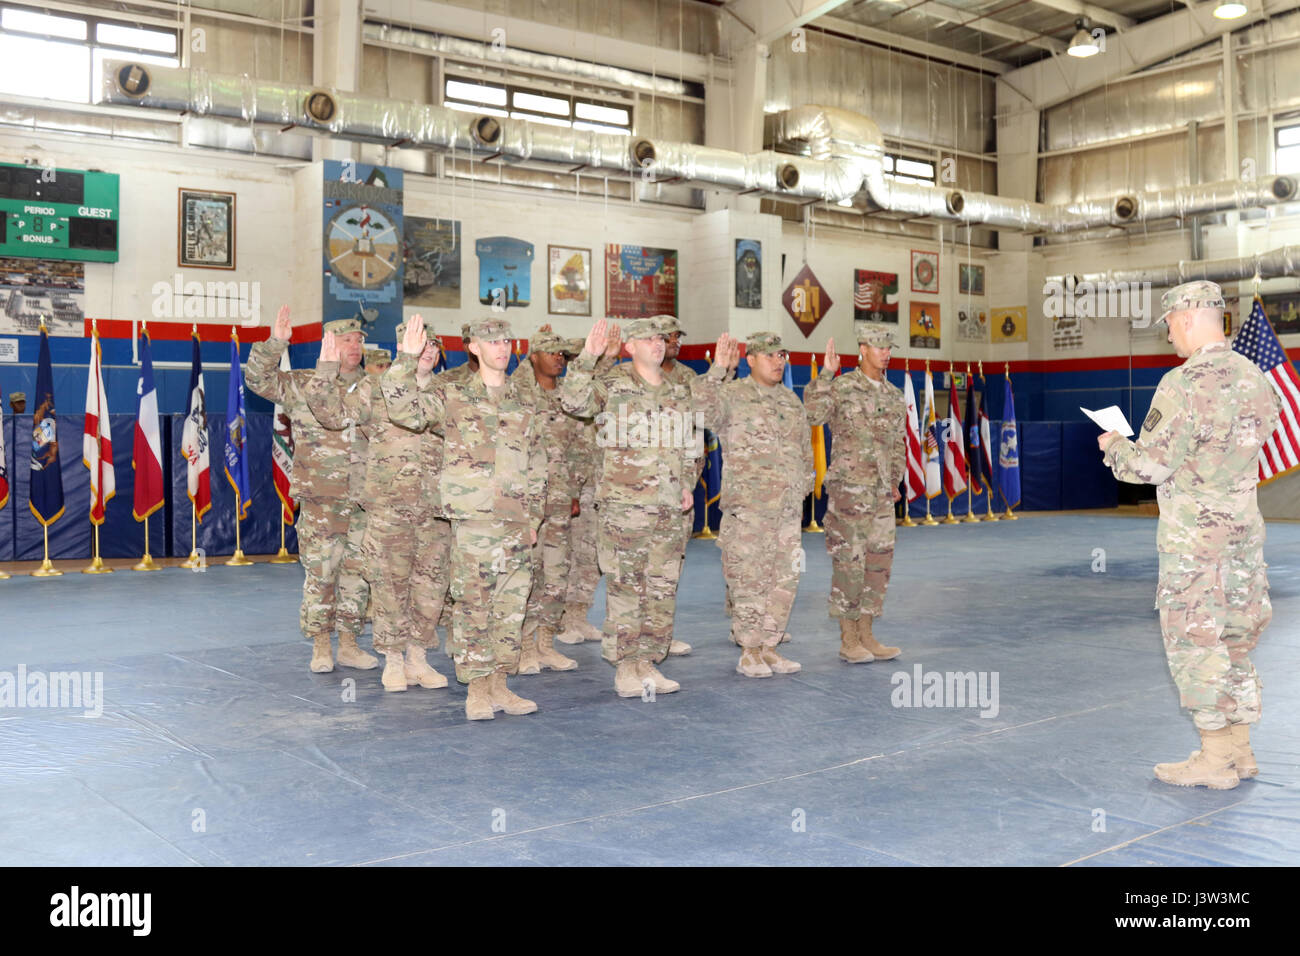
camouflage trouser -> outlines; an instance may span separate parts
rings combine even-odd
[[[364,538],[366,513],[352,502],[342,499],[301,499],[301,508],[296,528],[299,539],[299,559],[305,573],[299,625],[305,635],[330,634],[335,628],[358,636],[363,630],[369,589],[361,573],[361,546]]]
[[[588,481],[583,487],[580,497],[580,515],[570,520],[569,537],[569,569],[565,603],[590,608],[600,575],[597,559],[598,520],[594,497],[594,481]]]
[[[779,511],[727,507],[724,512],[717,543],[722,550],[722,568],[732,602],[732,638],[742,647],[777,646],[785,631],[805,561],[802,549],[801,508]]]
[[[831,589],[829,603],[829,617],[856,620],[863,615],[877,617],[881,615],[892,566],[895,538],[893,503],[889,497],[882,497],[873,509],[859,498],[854,498],[835,485],[828,485],[828,504],[824,519],[826,547],[832,562]]]
[[[558,631],[563,614],[568,586],[570,525],[573,520],[567,506],[548,515],[538,531],[538,540],[533,549],[533,562],[532,588],[528,600],[523,633],[532,633],[538,626]]]
[[[1157,602],[1167,660],[1183,706],[1190,710],[1197,728],[1213,731],[1231,723],[1257,723],[1261,715],[1261,682],[1248,656],[1273,616],[1262,549],[1207,559],[1161,552]]]
[[[521,630],[531,583],[531,550],[529,526],[522,524],[475,520],[451,522],[454,536],[451,553],[451,595],[454,600],[452,634],[448,642],[455,661],[457,679],[462,683],[491,674],[501,666],[511,673],[517,668],[521,646]]]
[[[369,509],[362,551],[366,576],[372,587],[374,620],[373,643],[376,650],[382,652],[403,652],[408,642],[427,649],[436,648],[438,643],[436,627],[449,585],[450,524],[446,520],[432,516],[425,510],[417,511],[383,507]]]
[[[599,516],[598,555],[601,569],[606,575],[606,614],[603,633],[615,642],[617,660],[660,662],[667,655],[672,638],[676,590],[682,564],[680,512],[674,509],[632,508],[602,505]]]

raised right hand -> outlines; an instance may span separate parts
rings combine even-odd
[[[279,340],[287,342],[290,340],[292,332],[292,323],[290,315],[290,308],[286,305],[282,305],[279,309],[273,325],[273,337]]]
[[[417,356],[421,354],[427,341],[427,336],[424,329],[423,319],[417,315],[412,315],[404,331],[400,351],[404,353]]]
[[[593,325],[584,345],[584,352],[598,358],[606,349],[608,323],[605,318],[601,318]]]
[[[333,332],[325,331],[322,337],[321,347],[319,357],[319,361],[324,362],[339,362],[339,352],[336,337]]]
[[[828,339],[823,364],[824,370],[832,376],[837,373],[840,368],[840,358],[834,348],[834,343],[833,338]]]

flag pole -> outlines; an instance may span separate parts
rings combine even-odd
[[[693,538],[703,540],[716,540],[717,536],[715,532],[711,529],[709,522],[709,510],[708,487],[706,483],[705,488],[705,503],[702,528],[699,533],[692,535]],[[706,351],[706,361],[710,367],[714,364],[713,359],[707,349]],[[706,447],[705,452],[706,459],[705,462],[705,468],[709,468],[708,459],[708,451]]]
[[[92,520],[93,531],[93,552],[91,564],[81,571],[85,574],[97,574],[112,573],[113,569],[105,566],[100,553],[99,534],[99,525]],[[98,341],[97,320],[92,319],[92,349],[98,349],[99,345]]]
[[[242,550],[240,526],[240,517],[242,510],[242,497],[238,489],[236,489],[236,549],[233,555],[225,564],[229,566],[251,566],[254,562],[246,558]]]
[[[178,566],[188,569],[195,569],[203,566],[197,551],[197,508],[192,498],[192,548],[189,556]],[[197,322],[192,324],[192,336],[198,337]]]
[[[34,577],[47,577],[60,576],[64,573],[53,566],[49,556],[48,533],[48,526],[42,520],[44,545],[44,556],[42,564],[39,568],[31,573]]]
[[[298,559],[294,556],[289,554],[286,549],[286,510],[282,500],[280,530],[280,548],[276,555],[269,559],[268,563],[275,564],[281,564],[296,563]]]
[[[908,483],[905,480],[904,485],[905,490],[903,496],[903,520],[898,522],[899,526],[908,527],[914,527],[918,525],[910,516],[910,502],[907,498],[906,488]],[[910,376],[909,367],[909,360],[905,356],[904,363],[904,371],[905,377]]]
[[[1018,515],[1014,514],[1011,507],[1004,494],[1003,499],[1007,506],[1006,511],[1001,517],[1007,520],[1018,520]],[[1010,377],[1009,368],[1009,361],[1004,364],[1004,375],[1008,382]],[[1018,427],[1017,429],[1017,442],[1018,440]]]
[[[134,571],[155,571],[160,570],[161,566],[155,563],[150,552],[149,541],[149,518],[147,515],[143,521],[144,531],[144,552],[141,561],[132,567]],[[147,336],[147,320],[141,320],[141,334]]]
[[[999,521],[999,516],[993,512],[993,504],[995,493],[995,484],[992,473],[992,450],[990,446],[989,450],[990,472],[986,479],[988,484],[986,506],[986,515],[980,520],[987,521]],[[981,360],[977,364],[982,381],[984,381],[984,374]],[[987,384],[985,380],[985,400],[987,400]]]
[[[936,525],[940,523],[932,517],[931,510],[931,499],[928,493],[928,475],[925,474],[928,462],[928,455],[925,455],[924,442],[922,442],[923,457],[923,494],[926,499],[926,515],[925,520],[919,523],[922,525]],[[930,360],[927,359],[925,365],[925,372],[927,376],[930,374]],[[940,465],[942,473],[942,459]]]
[[[946,518],[942,520],[942,524],[952,524],[959,523],[952,513],[952,502],[953,496],[949,494],[945,491],[948,507]],[[943,475],[946,470],[946,465],[947,449],[943,447],[939,449],[940,456],[941,478],[942,484]],[[951,437],[951,430],[953,414],[953,410],[950,403],[947,434]],[[950,388],[950,397],[955,392],[955,388]],[[954,374],[950,368],[949,375]],[[950,382],[950,385],[956,383]]]
[[[970,478],[973,470],[968,460],[967,504],[968,510],[962,521],[969,523],[973,522],[977,523],[980,519],[974,514],[973,505],[973,482]],[[978,434],[979,429],[978,416],[978,410],[974,408],[974,402],[972,397],[970,404],[975,422],[964,422],[964,427],[969,430],[973,426]],[[966,382],[968,394],[973,387],[973,382],[970,363],[968,361],[966,371]],[[970,443],[963,441],[964,445]]]

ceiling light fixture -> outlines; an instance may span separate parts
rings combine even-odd
[[[1093,56],[1100,52],[1100,48],[1096,39],[1090,31],[1091,25],[1086,18],[1077,18],[1075,23],[1077,30],[1070,42],[1067,49],[1067,53],[1072,56],[1082,58]]]
[[[1217,5],[1213,12],[1215,18],[1227,20],[1240,18],[1247,13],[1247,6],[1243,3],[1230,0],[1227,2],[1222,2]]]

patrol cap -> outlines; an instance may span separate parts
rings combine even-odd
[[[746,342],[747,354],[768,354],[786,350],[778,333],[769,332],[759,332],[750,335]]]
[[[361,318],[354,317],[352,318],[331,320],[323,323],[323,331],[332,333],[337,336],[355,332],[361,333],[364,339],[365,333]]]
[[[569,341],[552,332],[545,332],[539,331],[529,340],[529,352],[564,353],[568,351]]]
[[[621,327],[623,341],[635,339],[651,338],[655,336],[664,334],[657,317],[635,319],[628,322]]]
[[[365,364],[368,366],[379,364],[392,364],[392,356],[386,349],[370,348],[365,350],[364,356]]]
[[[681,334],[684,338],[684,332],[677,318],[674,316],[664,314],[651,317],[658,325],[660,334],[668,335],[676,333]]]
[[[10,403],[25,402],[27,398],[26,393],[19,391],[9,394],[9,399]]]
[[[563,351],[566,355],[578,355],[585,349],[585,339],[581,337],[566,339]]]
[[[509,322],[503,319],[486,317],[471,322],[466,326],[467,338],[476,338],[482,341],[491,341],[503,339],[513,339],[513,334]]]
[[[461,337],[464,342],[469,342],[471,325],[467,323],[461,326]]]
[[[892,331],[888,328],[878,325],[862,325],[857,332],[858,344],[879,348],[895,348]]]
[[[1161,314],[1156,323],[1165,322],[1172,312],[1192,309],[1211,308],[1222,311],[1225,307],[1225,302],[1221,288],[1217,283],[1206,280],[1197,280],[1180,284],[1169,290],[1161,297]]]

